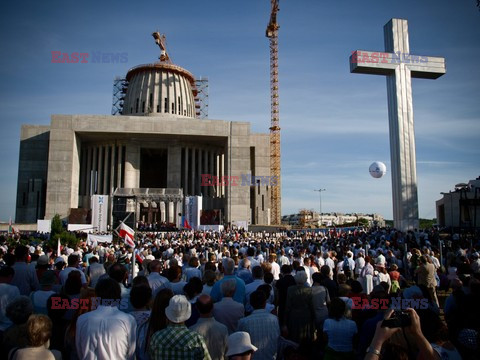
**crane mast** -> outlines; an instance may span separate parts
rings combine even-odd
[[[277,181],[277,185],[271,187],[271,224],[281,225],[281,180],[280,176],[281,170],[281,156],[280,137],[279,114],[278,72],[278,32],[279,26],[277,23],[277,16],[279,0],[271,0],[271,11],[270,20],[266,30],[266,36],[269,40],[270,54],[270,81],[271,103],[270,147],[270,176],[274,176]]]

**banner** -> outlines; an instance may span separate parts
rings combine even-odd
[[[87,245],[90,245],[100,243],[111,243],[113,238],[114,237],[110,234],[111,235],[98,235],[88,234],[87,239]]]
[[[186,220],[192,229],[198,229],[200,222],[200,215],[202,208],[202,196],[186,196],[185,206]]]
[[[51,231],[51,220],[37,220],[37,232],[42,233],[50,233]]]
[[[92,195],[92,224],[95,229],[95,231],[99,232],[103,232],[107,231],[108,209],[108,195]]]

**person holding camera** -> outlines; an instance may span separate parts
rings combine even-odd
[[[395,346],[395,350],[387,354],[382,351],[383,346],[390,337],[401,329],[405,332],[409,333],[408,339],[414,339],[415,345],[418,350],[417,358],[425,360],[453,359],[457,360],[461,360],[461,356],[453,345],[449,344],[439,345],[435,343],[431,343],[425,336],[422,331],[420,317],[414,309],[409,308],[404,311],[395,311],[391,309],[386,312],[385,317],[383,321],[378,322],[373,340],[367,350],[364,360],[376,360],[384,356],[389,359],[409,359],[409,353],[407,352],[412,350],[407,339],[408,351],[400,346]]]

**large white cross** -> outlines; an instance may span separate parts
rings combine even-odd
[[[411,55],[409,49],[408,26],[407,20],[401,19],[392,19],[384,26],[385,52],[378,52],[358,50],[353,52],[350,58],[350,72],[355,73],[386,75],[387,83],[389,123],[393,208],[394,226],[401,231],[412,230],[419,227],[414,128],[411,77],[418,78],[435,79],[446,73],[445,59],[440,57],[420,56]]]

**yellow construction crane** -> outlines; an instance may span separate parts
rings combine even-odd
[[[270,79],[271,101],[271,115],[270,138],[270,176],[275,176],[277,180],[277,185],[271,187],[271,224],[280,225],[281,223],[281,156],[280,137],[279,114],[278,74],[278,32],[279,26],[277,23],[277,16],[279,0],[271,0],[271,11],[270,20],[266,30],[266,36],[269,40],[270,48]]]

